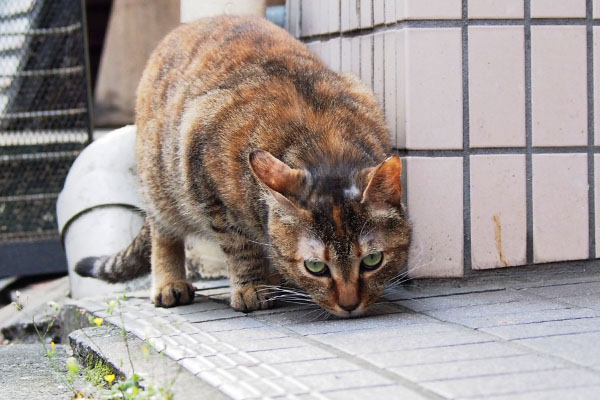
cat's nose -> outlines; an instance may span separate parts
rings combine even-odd
[[[351,303],[344,303],[340,301],[339,304],[340,307],[344,310],[350,312],[356,309],[360,304],[360,299],[356,299],[356,301]]]

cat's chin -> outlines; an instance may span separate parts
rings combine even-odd
[[[335,310],[327,309],[327,311],[339,318],[355,318],[364,315],[367,308],[362,308],[361,306],[361,308],[351,311],[339,310]]]

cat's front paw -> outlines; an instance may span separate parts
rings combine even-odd
[[[193,300],[195,295],[195,288],[187,281],[180,280],[167,283],[154,290],[153,295],[153,302],[156,307],[172,307],[180,305],[190,304]]]
[[[267,291],[263,290],[261,285],[247,285],[242,287],[234,288],[231,297],[231,307],[237,311],[244,312],[252,312],[252,311],[268,309],[273,306],[273,302],[268,297]]]

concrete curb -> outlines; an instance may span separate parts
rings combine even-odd
[[[191,374],[174,361],[150,347],[145,346],[145,342],[130,334],[126,335],[126,343],[121,330],[113,326],[99,326],[86,328],[74,331],[69,336],[69,341],[74,354],[80,361],[84,365],[89,356],[103,361],[122,377],[131,377],[134,371],[143,378],[142,384],[151,382],[158,386],[169,385],[175,399],[208,399],[223,400],[228,398],[216,389]],[[147,351],[141,351],[145,347]]]

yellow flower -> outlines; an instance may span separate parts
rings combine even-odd
[[[110,374],[108,375],[107,375],[103,378],[110,384],[112,384],[113,380],[114,382],[115,376],[114,374]]]
[[[93,319],[93,321],[98,327],[102,324],[104,319],[100,317],[97,317]]]
[[[51,347],[51,352],[53,355],[56,351],[55,350],[55,345],[54,341],[51,341],[50,345]]]

